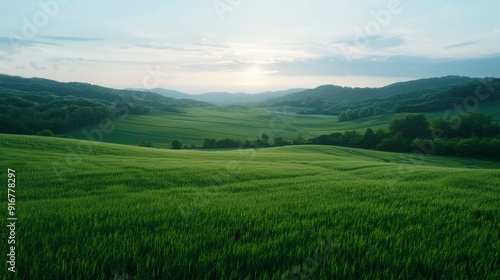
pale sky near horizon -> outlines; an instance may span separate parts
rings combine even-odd
[[[471,1],[461,0],[430,1],[388,0],[345,1],[341,0],[174,0],[128,1],[62,0],[12,1],[0,0],[0,73],[28,77],[40,77],[63,81],[77,81],[118,88],[146,88],[161,87],[195,94],[212,91],[247,92],[252,93],[293,88],[311,88],[324,84],[351,86],[381,86],[394,82],[420,78],[453,75],[461,75],[477,77],[500,76],[500,1],[494,0]]]

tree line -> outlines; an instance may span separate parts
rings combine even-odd
[[[402,118],[395,119],[390,123],[388,131],[380,129],[375,131],[369,127],[364,133],[349,131],[342,133],[338,132],[327,135],[322,135],[309,140],[311,144],[333,145],[396,152],[410,152],[419,151],[425,154],[470,157],[493,160],[500,160],[500,124],[493,122],[491,117],[479,112],[472,111],[450,118],[439,117],[430,124],[424,114],[409,114]]]

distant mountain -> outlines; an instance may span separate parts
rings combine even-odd
[[[267,100],[267,99],[280,97],[306,90],[301,88],[284,90],[282,91],[269,91],[261,93],[256,94],[240,93],[218,92],[211,92],[197,95],[193,95],[184,93],[178,91],[159,88],[155,88],[153,89],[136,89],[134,90],[147,91],[154,92],[168,97],[180,99],[185,99],[187,98],[200,101],[211,103],[217,105],[251,105]]]

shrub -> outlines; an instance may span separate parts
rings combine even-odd
[[[37,133],[36,135],[38,136],[42,136],[53,137],[54,135],[54,134],[51,130],[47,129],[46,129],[44,130],[43,130]]]

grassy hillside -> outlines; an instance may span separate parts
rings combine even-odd
[[[403,117],[406,113],[395,113],[369,117],[340,123],[336,116],[311,115],[294,114],[297,108],[285,106],[266,109],[233,107],[234,108],[219,107],[187,108],[185,114],[157,112],[152,115],[142,116],[128,116],[122,120],[113,121],[109,126],[113,129],[101,129],[98,125],[72,131],[70,134],[79,139],[89,139],[83,131],[101,131],[104,142],[132,145],[136,145],[143,140],[150,140],[158,147],[168,148],[173,140],[178,139],[184,144],[190,146],[195,143],[199,148],[205,138],[232,138],[244,140],[260,137],[262,133],[268,134],[271,138],[282,137],[289,140],[293,139],[300,133],[307,138],[313,137],[334,132],[343,132],[349,130],[358,130],[363,132],[368,128],[386,128],[393,119]],[[492,116],[495,120],[500,121],[500,112],[498,108],[500,101],[489,102],[481,105],[478,110]],[[443,116],[443,112],[426,113],[429,120]],[[95,133],[90,139],[97,139]],[[451,113],[450,117],[457,116]]]
[[[498,233],[500,210],[499,163],[431,156],[419,162],[407,155],[343,148],[316,146],[302,146],[255,150],[214,151],[162,150],[52,138],[8,135],[0,135],[0,152],[3,156],[2,175],[6,180],[7,167],[16,171],[17,239],[18,279],[240,279],[451,279],[455,278],[496,279],[500,278],[500,237]],[[3,198],[0,207],[8,208]],[[2,191],[2,197],[6,197],[6,186]],[[3,252],[8,251],[4,242]]]
[[[247,139],[254,139],[265,133],[272,137],[284,137],[288,139],[293,139],[299,133],[309,136],[329,132],[337,122],[336,117],[328,116],[299,116],[287,109],[272,111],[261,109],[230,108],[222,107],[208,107],[206,108],[190,108],[186,109],[187,114],[179,114],[159,112],[150,116],[129,116],[122,120],[117,120],[112,123],[113,130],[103,134],[105,142],[136,145],[142,140],[149,140],[159,147],[170,147],[170,143],[175,139],[179,139],[183,143],[189,146],[193,143],[200,146],[205,138],[213,138],[220,139],[224,138]],[[81,129],[69,133],[80,139],[87,139]],[[99,130],[99,126],[88,127],[86,131]]]
[[[194,143],[199,147],[205,138],[214,138],[218,139],[229,138],[245,140],[260,137],[262,133],[268,134],[271,138],[278,137],[283,137],[290,140],[295,138],[299,133],[308,138],[335,131],[355,130],[364,130],[369,127],[376,128],[386,127],[393,117],[405,114],[395,114],[379,116],[348,122],[339,122],[337,116],[305,115],[294,114],[294,108],[282,107],[269,110],[254,108],[250,109],[246,108],[207,107],[203,108],[190,108],[186,109],[187,114],[180,114],[160,112],[147,116],[128,116],[124,119],[114,121],[109,125],[114,129],[102,130],[97,126],[89,127],[72,131],[70,134],[79,139],[88,139],[84,132],[101,130],[104,142],[132,145],[136,145],[143,140],[151,140],[155,146],[167,148],[174,139],[178,139],[184,144],[189,146]]]

